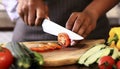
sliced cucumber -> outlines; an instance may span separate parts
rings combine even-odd
[[[118,51],[118,55],[120,58],[120,51]]]
[[[84,63],[88,57],[89,57],[98,51],[106,47],[106,45],[104,44],[100,44],[96,45],[92,48],[90,49],[84,54],[79,58],[78,63],[79,64],[84,64]]]
[[[98,60],[101,56],[101,54],[102,56],[104,52],[105,53],[108,48],[104,48],[106,49],[103,49],[97,52],[93,55],[92,55],[88,58],[84,64],[86,66],[88,66],[92,64]]]
[[[112,51],[113,53],[113,49],[114,48],[106,47],[105,51],[106,49],[106,51],[102,53],[102,54],[98,59],[97,63],[98,63],[100,58],[104,56],[108,56]]]
[[[114,50],[112,56],[113,59],[117,59],[119,56],[118,52],[119,54],[119,52],[117,48],[114,48]]]

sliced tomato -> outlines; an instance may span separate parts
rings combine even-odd
[[[51,46],[48,46],[56,49],[60,49],[63,48],[59,45],[55,43],[49,43],[47,44]]]
[[[62,46],[66,47],[70,45],[71,41],[68,34],[66,33],[59,33],[58,36],[58,43]]]
[[[34,47],[29,48],[33,51],[40,52],[44,52],[46,50],[42,49],[44,48]]]
[[[29,48],[33,51],[40,52],[50,51],[51,50],[59,49],[63,48],[59,45],[55,43],[46,43],[44,44],[40,44],[40,45],[36,47],[33,47]]]

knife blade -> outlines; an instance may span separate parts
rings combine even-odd
[[[43,31],[50,34],[57,36],[58,36],[59,33],[64,32],[68,34],[71,40],[80,40],[85,39],[83,37],[65,28],[57,24],[52,21],[51,21],[48,19],[44,19],[43,23],[42,24]]]

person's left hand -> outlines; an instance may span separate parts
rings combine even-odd
[[[69,18],[66,24],[66,28],[73,31],[74,32],[84,37],[86,37],[89,33],[95,29],[96,26],[97,16],[96,19],[93,15],[86,12],[73,12]]]

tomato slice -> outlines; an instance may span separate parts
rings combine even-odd
[[[70,45],[71,41],[67,33],[59,33],[58,36],[58,42],[61,46],[66,47]]]
[[[44,44],[39,44],[39,46],[35,47],[33,47],[29,48],[33,51],[39,52],[43,52],[53,50],[59,49],[63,48],[59,45],[55,43],[48,43]]]

